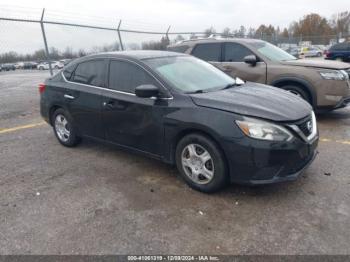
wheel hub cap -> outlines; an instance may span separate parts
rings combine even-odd
[[[190,144],[184,148],[182,154],[182,166],[185,173],[191,180],[198,184],[205,184],[209,183],[212,179],[214,175],[214,164],[211,156],[207,150],[203,147],[197,144]]]

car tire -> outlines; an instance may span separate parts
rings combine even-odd
[[[335,60],[339,62],[343,62],[344,61],[341,57],[337,57]]]
[[[218,145],[213,140],[206,136],[198,133],[194,133],[185,136],[178,142],[175,155],[177,167],[182,177],[190,187],[201,192],[208,193],[212,193],[218,191],[228,184],[227,168],[224,155]]]
[[[75,146],[81,142],[81,138],[77,135],[77,131],[74,124],[72,119],[68,113],[64,110],[64,109],[60,108],[53,112],[51,119],[54,132],[56,137],[61,144],[67,147],[73,147]]]
[[[286,86],[282,86],[281,88],[294,94],[302,98],[310,104],[312,104],[311,98],[310,97],[308,93],[302,88],[298,86],[294,85],[288,85]]]
[[[317,57],[321,57],[322,55],[323,54],[319,52],[318,54],[317,52]]]

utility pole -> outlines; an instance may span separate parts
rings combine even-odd
[[[117,30],[119,39],[120,46],[122,51],[124,51],[124,47],[122,41],[121,35],[120,32],[120,28],[122,21],[123,20],[120,20],[118,26]]]
[[[47,61],[49,65],[50,75],[52,76],[53,74],[51,62],[49,52],[46,36],[45,32],[44,23],[43,21],[45,12],[45,8],[43,8],[43,9],[40,22],[42,32],[45,48],[45,53]]]

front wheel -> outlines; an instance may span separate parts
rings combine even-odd
[[[212,193],[221,189],[228,184],[227,170],[226,165],[222,151],[212,139],[200,134],[195,133],[186,136],[179,141],[176,150],[176,163],[179,171],[183,178],[189,186],[199,191],[207,193]]]
[[[52,118],[53,128],[56,136],[59,142],[63,145],[68,147],[72,147],[78,144],[81,140],[77,133],[72,120],[69,115],[66,111],[60,108],[56,110],[53,114]]]
[[[301,88],[302,87],[291,85],[287,85],[289,86],[282,86],[282,90],[283,89],[292,93],[303,99],[309,103],[310,104],[312,103],[311,99],[306,91]]]

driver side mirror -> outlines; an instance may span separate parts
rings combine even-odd
[[[135,88],[135,92],[136,96],[143,98],[146,98],[155,97],[159,95],[159,88],[156,86],[149,84],[147,85],[142,85],[138,86]]]
[[[254,55],[249,55],[244,57],[244,62],[252,66],[256,66],[257,62],[257,57]]]

